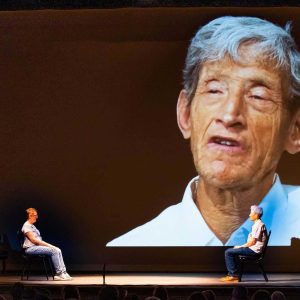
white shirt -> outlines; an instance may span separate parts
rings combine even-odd
[[[261,253],[263,248],[266,237],[266,231],[264,223],[259,219],[257,220],[256,220],[252,227],[252,230],[250,234],[251,237],[256,239],[256,243],[248,248],[252,250],[257,253]],[[249,240],[249,237],[248,238]]]
[[[38,229],[32,224],[27,221],[26,221],[23,226],[21,230],[23,232],[25,239],[24,237],[24,241],[23,248],[28,248],[34,246],[36,245],[33,243],[27,238],[26,233],[31,231],[36,239],[41,240],[42,240],[42,238]]]
[[[192,197],[191,184],[194,180],[198,180],[198,176],[190,181],[185,191],[182,201],[175,205],[169,207],[152,220],[109,242],[107,246],[111,247],[126,246],[223,246],[223,243],[218,239],[205,222]],[[300,238],[300,186],[296,186],[282,185],[278,176],[276,175],[275,180],[271,188],[259,205],[263,208],[264,213],[262,219],[268,231],[273,230],[268,245],[290,245],[292,236]],[[244,244],[252,228],[253,222],[248,218],[231,236],[225,245],[230,246]]]

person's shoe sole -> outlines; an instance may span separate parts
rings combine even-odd
[[[72,278],[63,277],[59,276],[54,276],[54,280],[59,281],[65,281],[72,280]]]
[[[224,276],[226,277],[222,277],[220,280],[223,282],[238,282],[238,277],[228,276]]]

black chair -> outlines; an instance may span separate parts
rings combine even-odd
[[[8,259],[9,251],[7,251],[11,249],[9,243],[7,235],[4,233],[0,233],[0,261],[2,261],[2,274],[5,274],[6,270],[6,260]]]
[[[6,270],[6,261],[8,257],[8,251],[0,251],[0,260],[2,260],[2,274],[5,274]]]
[[[44,273],[45,273],[47,280],[49,280],[49,278],[47,268],[47,264],[48,264],[53,279],[54,281],[54,274],[51,260],[50,256],[46,255],[34,254],[27,254],[24,250],[23,246],[24,240],[24,236],[22,232],[18,230],[17,235],[18,240],[21,250],[21,255],[23,259],[23,264],[21,276],[21,280],[23,280],[26,272],[26,277],[28,281],[28,279],[31,271],[31,267],[33,263],[38,262],[43,264]]]
[[[264,243],[262,251],[259,255],[255,256],[246,256],[240,255],[238,256],[239,262],[239,276],[238,281],[240,282],[242,278],[244,269],[244,263],[246,262],[250,262],[252,265],[253,263],[257,264],[266,282],[268,281],[268,278],[266,273],[263,267],[263,262],[265,255],[267,247],[271,233],[271,229],[266,235],[266,238]]]

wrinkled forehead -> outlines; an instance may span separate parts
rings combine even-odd
[[[237,56],[233,57],[228,54],[227,55],[231,59],[236,62],[241,64],[250,65],[254,63],[259,63],[263,67],[271,68],[278,72],[283,73],[287,73],[287,71],[282,68],[274,55],[274,51],[269,48],[262,47],[261,43],[254,41],[248,41],[243,43],[239,46]]]
[[[198,83],[204,80],[213,79],[217,79],[228,78],[232,80],[234,79],[253,80],[260,81],[265,81],[269,86],[276,87],[280,89],[285,81],[285,77],[283,72],[279,69],[271,62],[261,59],[261,57],[255,58],[257,57],[249,58],[245,53],[245,59],[241,56],[238,60],[227,56],[219,60],[211,60],[204,62],[201,66],[199,70],[199,74]]]
[[[206,69],[210,73],[216,72],[221,73],[225,68],[230,69],[234,67],[234,65],[238,65],[241,69],[245,69],[245,74],[248,67],[254,67],[257,71],[256,76],[257,74],[258,79],[260,75],[270,74],[273,80],[275,79],[278,88],[281,90],[283,98],[288,98],[290,94],[291,80],[290,76],[288,71],[279,66],[279,63],[271,55],[267,50],[263,49],[256,43],[249,43],[249,42],[241,45],[238,51],[238,56],[233,57],[227,53],[225,56],[215,60],[209,60],[202,63],[199,70],[199,79],[201,78],[202,72]],[[265,78],[266,82],[269,79]]]

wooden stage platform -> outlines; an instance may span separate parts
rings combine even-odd
[[[287,287],[300,287],[300,273],[274,273],[268,274],[269,281],[265,282],[264,278],[260,273],[254,274],[248,274],[244,275],[241,283],[225,283],[220,281],[220,278],[225,274],[213,273],[113,273],[105,275],[105,284],[110,285],[135,286],[161,285],[168,286],[224,286],[240,284],[240,285],[268,287],[278,287],[282,286]],[[22,283],[26,285],[71,285],[84,286],[103,285],[103,277],[99,274],[91,274],[87,275],[77,274],[71,274],[74,280],[69,281],[53,281],[51,277],[47,282],[46,276],[30,276],[28,280],[23,280]],[[13,284],[21,281],[20,276],[14,275],[0,275],[0,284]]]
[[[265,282],[263,277],[260,273],[244,275],[242,283],[224,283],[219,280],[225,274],[215,273],[108,273],[105,278],[105,284],[118,286],[138,295],[143,299],[151,294],[154,286],[165,286],[169,292],[169,300],[185,300],[190,293],[197,290],[213,289],[218,296],[217,299],[228,299],[234,286],[239,285],[246,286],[250,294],[259,289],[266,289],[272,292],[276,290],[282,291],[289,296],[287,299],[300,299],[300,273],[268,273],[269,281]],[[0,292],[8,293],[12,286],[18,282],[22,282],[26,287],[41,288],[46,288],[52,291],[53,295],[60,295],[64,286],[69,285],[77,286],[83,295],[82,299],[96,299],[96,295],[103,284],[103,277],[99,274],[71,274],[74,280],[68,281],[54,281],[50,279],[47,281],[45,277],[37,276],[30,276],[29,280],[20,281],[20,276],[12,275],[0,276]],[[52,299],[61,299],[58,296]]]

